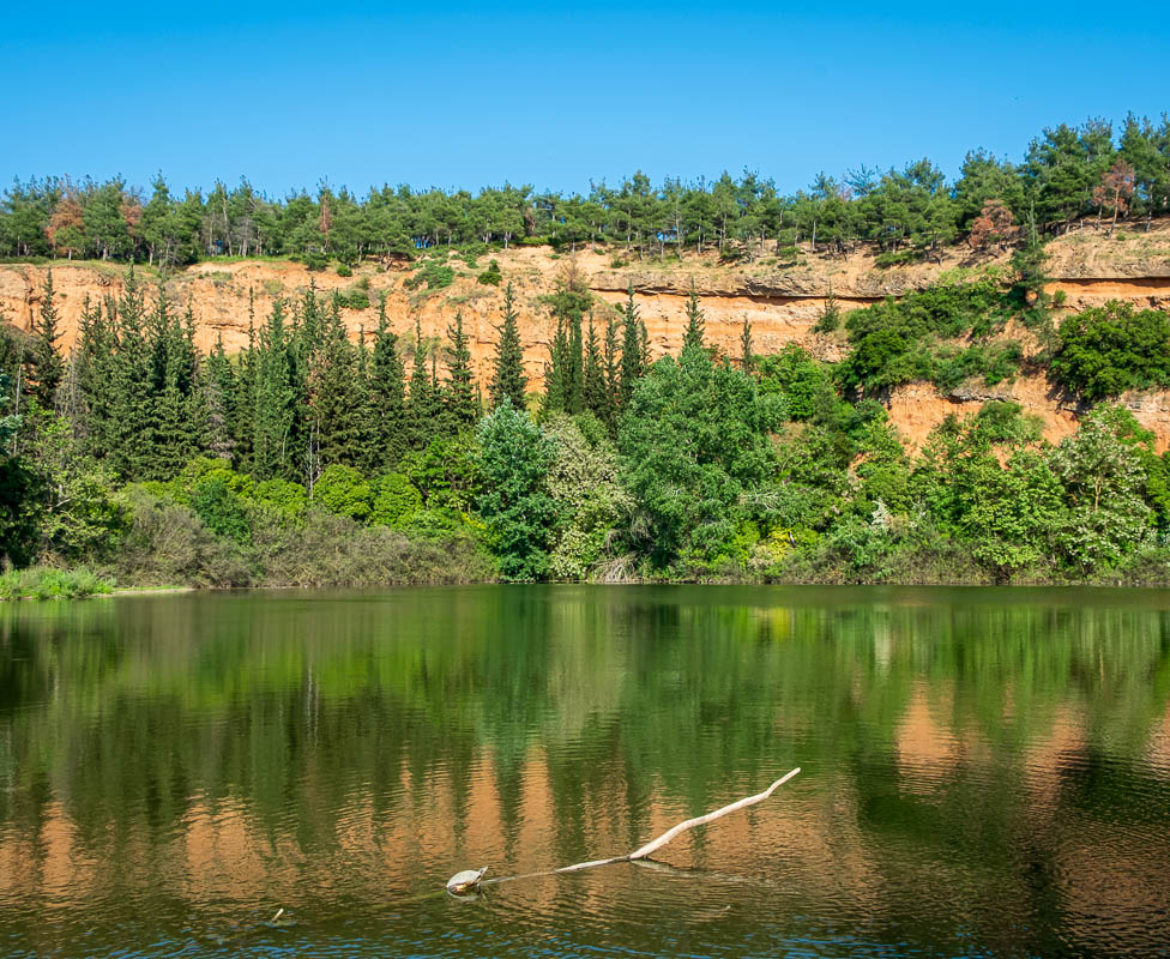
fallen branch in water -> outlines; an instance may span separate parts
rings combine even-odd
[[[705,825],[731,813],[763,801],[771,796],[776,789],[800,773],[801,769],[797,767],[773,783],[761,793],[742,799],[704,815],[684,821],[631,853],[616,857],[579,863],[548,871],[460,883],[457,891],[449,883],[447,888],[455,894],[471,893],[481,885],[490,885],[530,878],[572,873],[607,865],[643,860],[684,832],[700,825]]]

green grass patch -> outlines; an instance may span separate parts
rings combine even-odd
[[[65,570],[49,567],[32,567],[22,570],[13,570],[0,575],[0,600],[34,599],[39,600],[74,599],[111,593],[114,586],[112,582],[98,576],[86,567]]]

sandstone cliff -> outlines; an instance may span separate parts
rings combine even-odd
[[[843,310],[928,285],[946,271],[995,263],[1006,266],[1006,255],[976,258],[959,246],[935,263],[879,270],[871,254],[807,257],[790,266],[766,258],[744,265],[721,265],[715,257],[690,255],[680,262],[621,262],[621,251],[555,256],[546,248],[519,248],[495,254],[506,282],[516,285],[529,376],[540,382],[554,325],[541,301],[567,269],[577,271],[597,297],[600,328],[632,284],[655,356],[679,349],[685,324],[685,301],[692,282],[702,297],[708,341],[735,356],[744,319],[751,321],[756,352],[769,353],[795,341],[826,360],[840,357],[844,338],[811,332],[831,295]],[[479,284],[476,278],[489,259],[483,256],[475,268],[451,254],[456,280],[440,291],[407,288],[416,267],[382,269],[367,263],[346,279],[331,271],[311,274],[299,263],[252,261],[198,264],[164,279],[165,292],[178,309],[193,309],[199,348],[210,349],[220,337],[229,353],[246,344],[250,300],[260,324],[277,298],[296,298],[313,284],[323,295],[365,284],[372,304],[384,293],[391,324],[411,346],[416,315],[424,338],[441,337],[457,311],[462,311],[478,376],[488,378],[503,289]],[[1049,245],[1052,291],[1063,291],[1071,309],[1100,304],[1110,299],[1130,300],[1138,306],[1170,309],[1170,224],[1158,224],[1149,232],[1120,231],[1112,237],[1091,230],[1062,237]],[[1075,428],[1079,411],[1063,402],[1042,378],[1022,377],[997,389],[969,388],[944,396],[928,384],[913,384],[897,389],[889,401],[891,417],[912,444],[919,445],[932,427],[951,411],[962,415],[990,397],[1011,398],[1044,419],[1047,436],[1055,441]],[[57,262],[52,270],[67,347],[73,343],[84,301],[120,293],[126,269],[107,264]],[[0,318],[28,330],[39,306],[46,266],[0,265]],[[1160,449],[1170,445],[1170,394],[1156,393],[1122,397],[1143,424],[1156,432]],[[377,310],[345,308],[344,320],[354,338],[376,326]],[[140,270],[145,285],[153,291],[159,279],[151,270]]]

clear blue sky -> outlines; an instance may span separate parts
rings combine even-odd
[[[987,4],[973,11],[945,3],[717,4],[582,3],[564,9],[518,0],[510,4],[229,3],[214,0],[205,4],[66,3],[9,5],[0,37],[0,176],[116,174],[144,187],[160,168],[174,187],[209,187],[217,177],[234,184],[242,174],[272,196],[327,180],[360,192],[382,183],[471,188],[510,181],[583,192],[591,180],[615,181],[641,167],[655,180],[755,169],[791,192],[822,170],[835,175],[862,164],[885,168],[927,155],[953,175],[967,150],[979,146],[1017,159],[1040,128],[1100,115],[1120,123],[1128,110],[1155,118],[1170,109],[1170,2],[1085,5],[1074,0]]]

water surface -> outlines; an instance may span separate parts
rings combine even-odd
[[[480,587],[351,594],[189,594],[0,608],[0,954],[16,956],[1170,956],[1170,593],[1156,591],[737,588]],[[758,791],[796,764],[805,771],[767,802],[684,836],[658,853],[664,865],[620,865],[573,876],[500,884],[475,901],[457,901],[440,890],[454,871],[486,865],[499,877],[628,851],[680,820]]]

